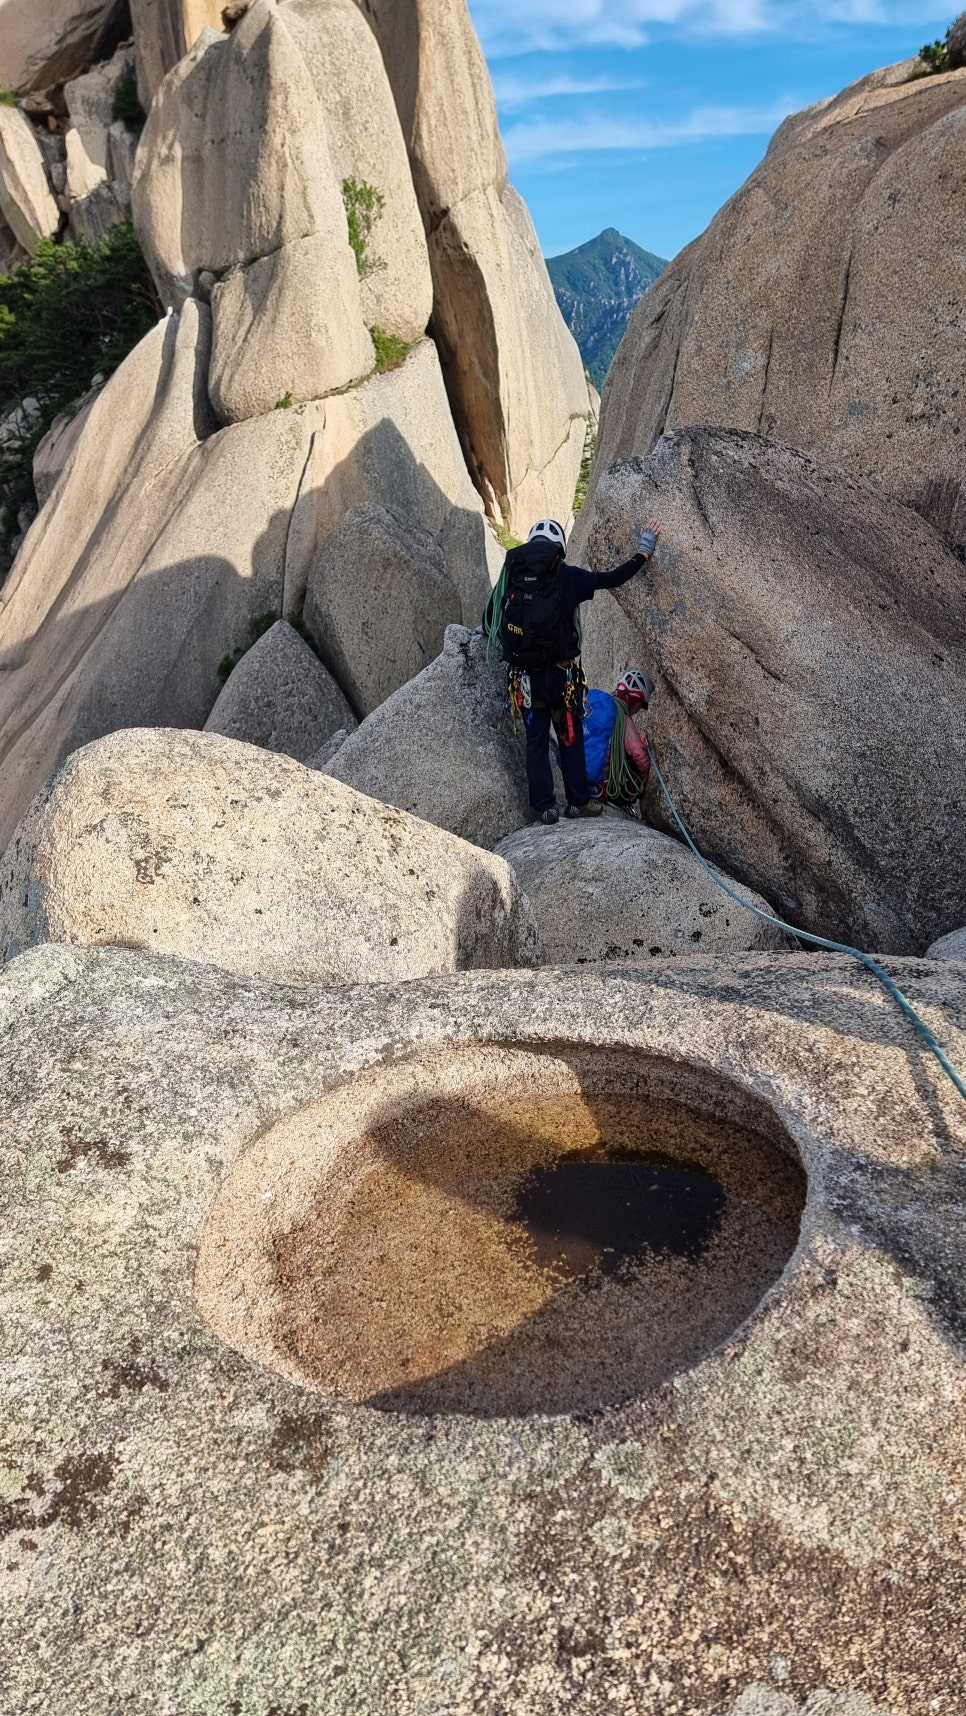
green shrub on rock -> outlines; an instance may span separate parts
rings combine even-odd
[[[385,269],[387,263],[370,255],[369,245],[373,229],[385,208],[385,198],[373,184],[350,177],[342,182],[342,194],[347,218],[349,243],[355,255],[360,278],[365,278],[375,272]]]
[[[97,376],[106,380],[157,320],[161,309],[131,223],[115,227],[98,246],[42,240],[34,257],[0,281],[0,421],[7,421],[26,399],[37,401],[37,409],[24,414],[0,446],[0,578],[6,569],[21,510],[34,502],[32,468],[34,452],[56,417],[88,393]]]

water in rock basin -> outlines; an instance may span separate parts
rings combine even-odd
[[[595,1410],[653,1388],[715,1347],[741,1324],[780,1275],[796,1244],[806,1188],[801,1167],[769,1139],[671,1103],[603,1097],[530,1097],[490,1104],[482,1095],[478,1103],[438,1101],[369,1133],[359,1144],[366,1166],[339,1210],[321,1206],[276,1242],[276,1338],[312,1385],[388,1410],[505,1416]]]

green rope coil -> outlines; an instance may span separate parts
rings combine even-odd
[[[608,773],[605,784],[607,798],[610,803],[628,803],[641,796],[647,783],[634,769],[627,756],[625,744],[626,725],[629,718],[628,711],[619,699],[615,699],[617,708],[617,716],[610,744]]]

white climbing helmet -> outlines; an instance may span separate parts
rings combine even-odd
[[[534,525],[529,534],[529,542],[538,539],[547,539],[562,549],[566,550],[566,536],[561,524],[548,518],[540,521]]]
[[[627,701],[631,709],[642,707],[647,708],[654,694],[654,684],[649,675],[639,670],[629,668],[616,687],[615,695]]]

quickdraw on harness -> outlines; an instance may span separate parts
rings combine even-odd
[[[588,684],[579,658],[555,664],[556,668],[565,675],[562,702],[554,712],[555,716],[563,712],[557,734],[562,746],[568,747],[574,743],[577,721],[582,722],[585,714]],[[523,720],[526,712],[533,707],[534,699],[530,674],[526,670],[507,665],[508,709],[515,720]]]

